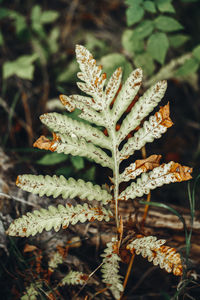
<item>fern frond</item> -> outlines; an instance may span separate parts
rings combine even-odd
[[[86,83],[80,82],[76,83],[80,89],[87,94],[92,96],[94,100],[91,105],[93,109],[97,110],[98,111],[102,111],[105,104],[103,100],[104,92],[103,90],[105,81],[106,81],[106,75],[105,73],[101,74],[102,66],[98,66],[96,65],[96,61],[88,50],[84,47],[80,45],[76,45],[76,53],[77,61],[79,64],[80,68],[82,72],[77,73],[78,78],[85,82]]]
[[[88,279],[89,277],[89,276],[81,272],[77,271],[70,271],[62,280],[60,284],[62,286],[67,285],[65,284],[70,285],[84,285]]]
[[[121,200],[128,200],[129,198],[133,199],[137,197],[141,197],[145,194],[147,194],[152,190],[165,184],[168,184],[174,182],[179,182],[191,179],[191,174],[192,170],[193,169],[186,166],[182,166],[179,164],[172,161],[167,164],[162,164],[161,166],[154,168],[152,172],[147,173],[143,173],[139,179],[137,179],[136,183],[133,183],[123,191],[121,193],[119,196],[120,201]]]
[[[63,258],[61,254],[57,251],[52,254],[50,259],[48,263],[48,267],[51,272],[53,272],[55,268],[56,269],[58,266],[58,265],[63,263]]]
[[[117,253],[117,241],[114,237],[111,242],[107,243],[107,245],[104,251],[105,252],[101,255],[103,258],[103,264],[101,270],[103,274],[103,276],[102,274],[103,279],[102,281],[107,284],[113,295],[116,299],[120,299],[120,293],[124,290],[123,285],[121,280],[122,278],[123,277],[118,274],[119,272],[119,261],[121,261],[121,260]]]
[[[76,108],[82,111],[81,112],[79,115],[79,117],[87,121],[95,124],[101,126],[105,126],[106,122],[107,124],[107,120],[106,118],[102,113],[98,112],[89,106],[85,104],[82,100],[84,97],[85,96],[77,95],[72,95],[68,96],[64,95],[60,95],[60,100],[67,110],[70,112],[74,111],[75,107]]]
[[[138,126],[139,126],[141,122],[157,105],[164,95],[167,87],[167,82],[165,81],[160,81],[155,85],[147,90],[139,99],[135,104],[130,112],[123,121],[121,126],[118,132],[117,133],[117,138],[119,144],[132,130],[133,130]]]
[[[120,152],[120,159],[122,160],[124,156],[128,156],[133,155],[133,154],[135,150],[140,150],[146,143],[153,142],[154,139],[156,139],[160,138],[162,134],[166,132],[168,128],[172,126],[173,124],[169,116],[169,103],[163,107],[160,108],[159,112],[156,112],[155,115],[150,117],[149,120],[144,122],[143,127],[138,130],[134,135],[133,137],[128,139],[127,143],[124,146]]]
[[[85,203],[84,205],[79,205],[73,206],[70,204],[66,204],[66,206],[60,205],[57,207],[49,206],[48,209],[42,209],[33,211],[33,213],[28,212],[27,214],[13,221],[7,230],[7,234],[11,236],[16,236],[27,237],[31,235],[33,236],[41,232],[45,229],[47,232],[53,228],[57,233],[62,225],[62,229],[66,229],[70,224],[74,225],[78,222],[83,223],[87,221],[95,221],[93,220],[103,221],[101,220],[109,221],[112,214],[111,211],[107,210],[102,207],[92,207]]]
[[[151,155],[151,156],[145,159],[137,160],[133,163],[129,165],[119,177],[119,183],[124,182],[135,179],[138,176],[142,173],[144,173],[150,170],[153,170],[154,168],[159,166],[160,158],[161,160],[161,155]]]
[[[115,72],[113,73],[108,82],[105,91],[105,97],[106,97],[105,101],[106,105],[106,109],[108,110],[110,105],[115,97],[118,90],[120,86],[121,82],[122,74],[122,70],[121,68],[117,68]]]
[[[39,290],[42,289],[42,285],[41,281],[36,281],[38,282],[32,283],[26,288],[25,295],[24,295],[19,299],[24,300],[35,300],[39,299],[37,297],[39,294]]]
[[[45,195],[48,196],[52,196],[55,198],[61,195],[63,199],[70,198],[78,197],[81,199],[87,199],[90,201],[94,200],[100,201],[104,205],[111,201],[112,197],[107,191],[103,189],[98,185],[94,185],[90,182],[86,182],[81,179],[76,180],[72,178],[67,179],[62,175],[58,177],[57,175],[52,176],[46,175],[47,176],[39,175],[29,175],[26,174],[17,176],[16,185],[26,191],[30,192],[34,194],[39,194],[41,197]]]
[[[103,132],[98,129],[93,127],[90,125],[73,119],[65,115],[64,115],[57,113],[47,113],[45,114],[40,116],[40,118],[41,122],[55,132],[61,134],[67,134],[71,135],[72,134],[76,136],[78,137],[76,138],[84,138],[86,141],[91,142],[95,145],[111,150],[111,147],[109,139],[103,133]]]
[[[164,268],[168,273],[173,272],[173,274],[177,276],[181,276],[183,268],[180,256],[180,254],[176,252],[176,250],[177,249],[162,245],[165,244],[166,240],[159,240],[154,236],[149,236],[147,237],[143,237],[137,238],[128,245],[127,248],[129,250],[133,253],[137,254],[137,255],[141,254],[144,258],[148,258],[149,263],[150,262],[152,261],[154,265],[159,265],[162,270]]]
[[[140,69],[135,69],[129,76],[122,88],[114,103],[112,110],[111,109],[112,127],[119,120],[121,116],[126,110],[133,100],[137,94],[142,82],[142,70]]]
[[[53,140],[50,140],[44,136],[42,136],[35,142],[33,146],[38,148],[41,149],[49,150],[53,152],[68,154],[70,154],[74,156],[83,156],[93,160],[97,163],[102,165],[103,167],[107,167],[113,169],[113,159],[106,154],[102,149],[88,142],[83,138],[77,138],[72,132],[71,135],[57,134],[53,133]]]

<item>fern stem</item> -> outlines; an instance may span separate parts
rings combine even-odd
[[[142,217],[141,226],[143,227],[145,223],[146,218],[148,213],[149,206],[150,205],[146,204],[144,210],[143,219]],[[149,194],[147,196],[147,200],[145,201],[150,202],[151,196],[151,192],[149,192]]]
[[[119,188],[119,169],[118,154],[117,156],[118,152],[117,145],[114,149],[116,150],[113,152],[114,162],[114,192],[115,208],[115,218],[117,230],[119,227],[119,223],[118,208],[118,204]]]

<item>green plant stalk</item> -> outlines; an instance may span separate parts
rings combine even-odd
[[[115,211],[115,218],[116,226],[118,229],[119,225],[118,206],[119,188],[119,160],[118,147],[116,143],[116,139],[115,130],[112,129],[114,128],[109,128],[108,134],[112,137],[113,148],[112,155],[114,159],[114,168],[113,173],[114,191]]]

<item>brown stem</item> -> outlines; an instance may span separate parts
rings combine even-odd
[[[141,226],[144,227],[145,221],[148,213],[149,207],[148,203],[147,205],[146,203],[144,210],[144,212],[143,217],[141,222]],[[151,196],[151,192],[149,192],[149,194],[147,196],[147,200],[145,201],[150,202]]]
[[[130,260],[127,270],[123,285],[125,291],[125,289],[128,281],[128,277],[129,278],[133,263],[135,257],[135,253],[133,253]],[[122,299],[123,293],[125,292],[122,292],[120,299]]]

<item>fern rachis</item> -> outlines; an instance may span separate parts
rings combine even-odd
[[[90,123],[88,124],[70,118],[57,113],[48,113],[41,116],[41,121],[54,132],[52,140],[42,136],[34,143],[35,147],[61,153],[83,156],[93,159],[97,163],[112,170],[113,174],[111,180],[113,185],[108,192],[104,187],[80,180],[76,181],[72,178],[67,179],[62,176],[20,175],[17,180],[17,185],[24,190],[38,194],[56,197],[60,195],[65,199],[69,197],[73,198],[77,196],[84,201],[98,200],[99,206],[95,207],[87,204],[73,206],[69,204],[56,208],[51,206],[47,209],[42,209],[26,215],[14,221],[6,232],[10,235],[25,236],[34,235],[39,232],[53,228],[58,231],[62,225],[64,229],[70,224],[95,220],[108,222],[113,215],[109,208],[111,201],[115,203],[115,214],[117,236],[108,244],[103,257],[103,282],[107,283],[115,298],[118,298],[123,289],[121,277],[118,273],[120,257],[120,242],[124,236],[121,227],[123,223],[119,211],[119,201],[141,197],[157,187],[173,182],[178,182],[190,179],[192,169],[174,162],[160,165],[161,156],[155,154],[144,159],[138,160],[128,166],[120,173],[120,164],[137,150],[139,150],[146,144],[161,136],[173,124],[169,116],[169,103],[163,107],[147,120],[143,121],[155,108],[164,95],[167,85],[166,81],[160,81],[144,93],[135,104],[130,111],[127,111],[137,94],[142,82],[142,70],[138,69],[132,72],[124,84],[121,83],[122,71],[120,67],[114,72],[105,89],[106,74],[102,73],[102,67],[98,66],[89,51],[82,46],[76,45],[76,55],[81,71],[77,74],[80,81],[77,86],[90,97],[75,95],[67,96],[61,95],[60,100],[69,112],[73,112],[76,108],[81,110],[79,117]],[[126,245],[126,249],[146,257],[169,272],[173,271],[175,275],[181,275],[182,267],[180,256],[174,249],[163,245],[165,241],[161,240],[157,241],[156,237],[147,237],[139,238],[135,236],[132,242]],[[120,183],[129,182],[134,179],[123,191],[119,190]],[[93,124],[105,127],[107,134],[97,127]],[[123,115],[122,122],[119,127],[118,122]],[[135,131],[130,138],[129,133]],[[68,276],[67,282],[72,278]],[[158,259],[152,259],[153,255]]]

